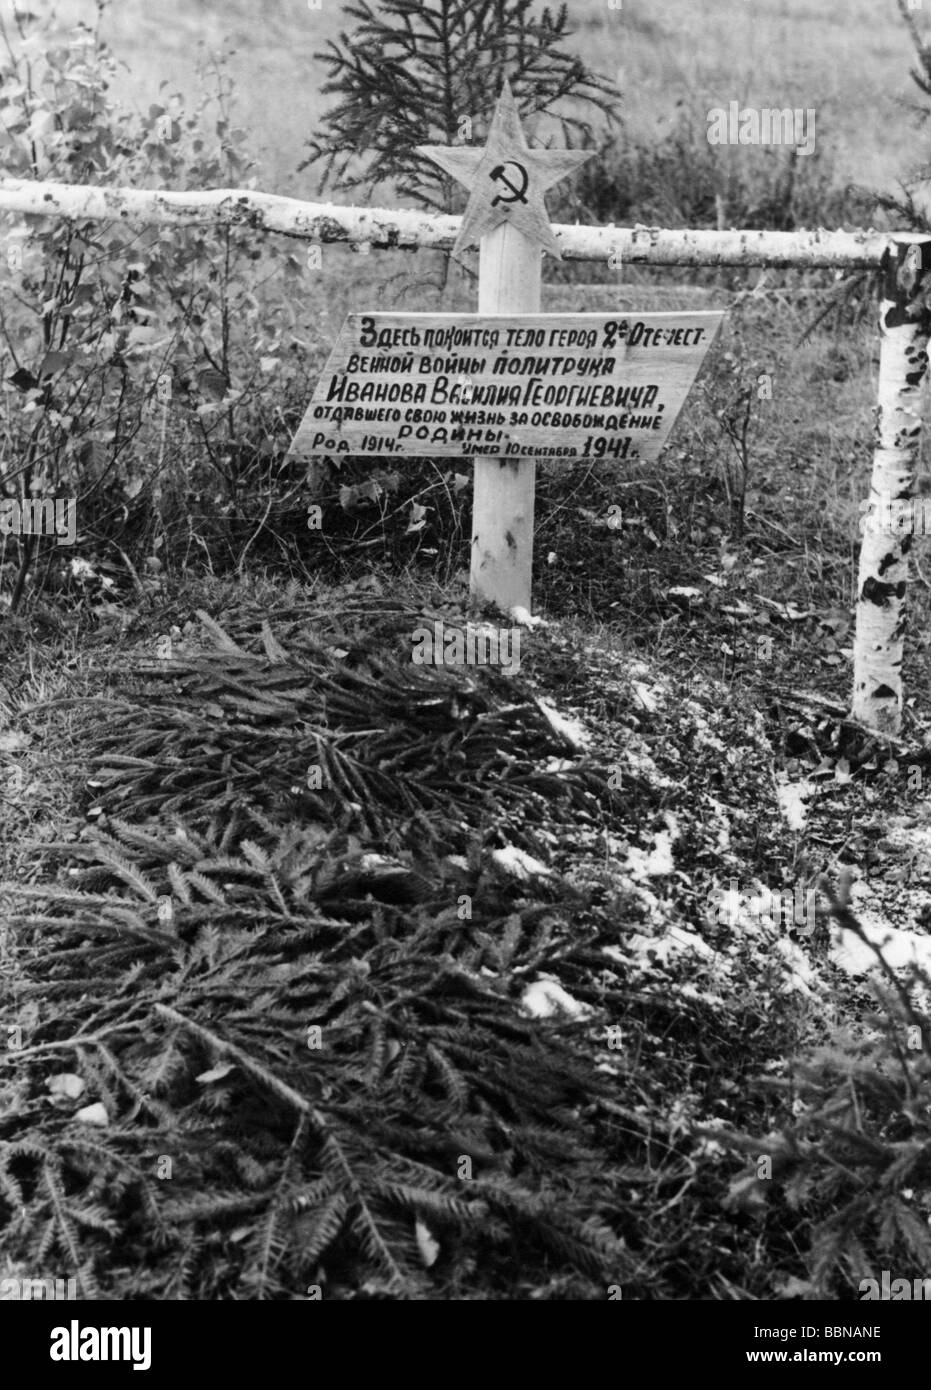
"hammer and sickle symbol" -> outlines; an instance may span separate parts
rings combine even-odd
[[[492,180],[499,181],[510,191],[511,195],[499,194],[492,200],[491,206],[494,207],[499,203],[511,204],[516,202],[527,203],[525,195],[529,180],[527,170],[520,164],[512,160],[508,160],[492,169],[489,176]],[[505,168],[511,168],[517,171],[517,176],[521,181],[519,186],[505,174]]]

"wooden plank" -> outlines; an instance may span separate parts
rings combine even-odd
[[[724,315],[714,310],[650,314],[512,315],[351,314],[346,321],[290,448],[297,455],[451,456],[480,458],[653,461],[658,457]],[[498,267],[488,271],[505,294],[518,295],[517,283]]]
[[[501,457],[500,446],[496,457],[474,454],[474,477],[470,591],[476,598],[493,603],[504,613],[516,606],[530,611],[531,599],[536,466],[534,457]],[[524,313],[539,316],[543,260],[538,246],[513,224],[503,223],[481,239],[480,256],[478,332],[499,332],[498,326],[482,329],[479,324],[493,320],[497,326],[501,315],[521,316],[506,321],[524,323]],[[486,354],[473,354],[484,361]]]

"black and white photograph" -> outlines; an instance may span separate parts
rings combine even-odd
[[[753,1376],[755,1364],[895,1367],[924,1315],[875,1305],[931,1300],[931,483],[925,425],[931,309],[931,0],[0,0],[0,1305],[0,1328],[28,1375],[123,1372],[291,1367],[322,1334],[353,1350],[371,1322],[334,1304],[602,1303],[574,1343],[680,1372]],[[275,1319],[278,1352],[264,1342],[268,1302],[315,1305]],[[379,1327],[422,1337],[389,1309]]]

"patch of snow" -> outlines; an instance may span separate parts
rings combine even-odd
[[[718,851],[723,853],[730,848],[730,829],[729,810],[718,799],[711,797],[706,797],[707,803],[716,815],[713,823],[718,839],[717,847]]]
[[[858,976],[882,968],[872,946],[879,947],[888,966],[894,970],[900,971],[915,967],[931,974],[931,937],[908,930],[896,928],[869,910],[858,909],[858,919],[867,940],[863,941],[852,929],[836,927],[832,918],[832,943],[829,958],[848,975]]]
[[[548,625],[542,617],[536,616],[532,616],[529,611],[525,607],[517,605],[512,607],[508,610],[510,616],[514,622],[520,626],[531,628],[544,627]]]
[[[892,817],[884,834],[892,844],[909,852],[915,859],[925,874],[931,869],[931,823],[917,823],[913,817]]]
[[[777,799],[779,807],[790,829],[801,832],[807,823],[808,809],[805,803],[814,793],[816,789],[815,784],[806,780],[790,783],[783,774],[777,784]]]
[[[788,991],[798,993],[808,998],[815,998],[815,992],[812,987],[816,984],[816,976],[805,953],[796,943],[786,936],[777,936],[773,944],[776,950],[782,957],[787,969],[786,987]]]
[[[629,848],[625,869],[635,878],[667,876],[673,872],[674,866],[672,851],[672,836],[669,830],[657,832],[654,836],[654,846],[649,852],[636,847]]]
[[[565,717],[548,701],[538,696],[536,702],[538,707],[544,715],[554,731],[574,748],[580,751],[590,746],[591,736],[580,721]]]
[[[657,701],[653,693],[647,685],[640,681],[633,681],[633,688],[636,702],[642,708],[650,713],[655,713],[658,707]]]
[[[708,990],[701,990],[689,983],[685,983],[678,986],[677,991],[678,996],[716,1007],[724,1007],[726,1001],[720,995]]]
[[[638,962],[642,969],[649,969],[655,962],[667,966],[671,958],[691,952],[705,959],[713,957],[713,951],[702,938],[677,926],[671,926],[662,938],[650,937],[638,933],[628,939],[627,946],[640,958]]]
[[[551,870],[541,862],[516,846],[507,846],[502,849],[497,849],[492,852],[492,859],[498,867],[520,879],[526,880],[534,876],[551,876]]]
[[[683,928],[675,925],[669,928],[668,936],[679,950],[693,950],[703,958],[712,958],[714,953],[711,947],[698,935],[687,931]]]
[[[527,1016],[539,1018],[552,1017],[561,1013],[571,1018],[580,1019],[589,1017],[593,1012],[590,1007],[576,1000],[551,976],[541,976],[525,988],[520,1003],[521,1011]]]
[[[660,788],[675,786],[674,782],[660,771],[643,740],[632,734],[627,739],[621,751],[622,772],[627,771],[632,775],[639,775],[652,785]]]
[[[399,861],[377,853],[366,853],[359,859],[359,867],[364,872],[377,870],[386,867],[397,869],[404,869]]]

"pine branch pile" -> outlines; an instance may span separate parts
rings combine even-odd
[[[365,599],[329,614],[266,617],[246,601],[220,625],[201,614],[206,641],[116,672],[111,693],[80,708],[93,824],[44,850],[58,881],[13,888],[18,939],[29,944],[14,1006],[23,1044],[6,1054],[0,1080],[0,1273],[52,1263],[78,1278],[81,1297],[296,1298],[603,1298],[612,1285],[667,1294],[692,1273],[695,1166],[687,1110],[669,1112],[668,1088],[706,1079],[699,1110],[729,1085],[720,1065],[741,1037],[779,1045],[765,998],[705,996],[710,967],[692,962],[679,975],[658,965],[648,986],[623,950],[624,911],[643,908],[597,873],[563,873],[566,862],[593,862],[593,846],[696,791],[633,774],[613,790],[606,756],[584,752],[527,679],[480,668],[445,670],[410,665],[410,638],[421,617],[388,600]]]
[[[248,651],[219,629],[217,649],[202,655],[181,656],[125,674],[132,699],[89,738],[90,758],[98,769],[92,781],[102,811],[136,819],[178,814],[193,828],[223,828],[224,846],[255,832],[255,813],[335,830],[350,825],[360,836],[417,843],[428,856],[462,849],[470,835],[490,835],[532,853],[544,853],[551,828],[603,823],[606,780],[590,765],[562,766],[572,748],[538,703],[492,668],[435,668],[410,665],[410,634],[417,616],[396,614],[395,651],[380,652],[371,634],[364,634],[365,647],[340,644],[353,639],[344,632],[327,645],[305,632],[292,634],[286,652],[265,622],[259,650]]]

